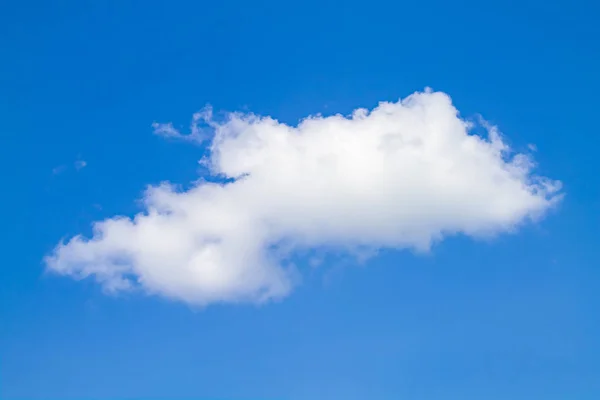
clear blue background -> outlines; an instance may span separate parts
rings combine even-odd
[[[0,398],[81,398],[390,399],[583,400],[600,398],[600,179],[598,114],[600,83],[600,7],[597,1],[341,1],[48,1],[4,0],[0,5],[0,169],[2,175],[0,241]],[[540,224],[483,244],[462,238],[448,239],[424,257],[404,252],[385,252],[365,265],[327,266],[305,274],[304,283],[285,301],[264,306],[216,306],[198,311],[181,304],[143,296],[105,297],[94,283],[44,275],[41,259],[62,237],[88,231],[91,221],[138,210],[135,202],[146,184],[167,180],[184,184],[197,177],[200,149],[189,144],[168,142],[151,134],[153,120],[186,127],[193,112],[209,102],[218,110],[248,109],[292,124],[307,114],[341,112],[403,97],[426,86],[449,93],[464,116],[480,114],[498,124],[517,150],[535,142],[540,173],[563,181],[567,195],[561,206]],[[79,158],[89,165],[78,172],[72,165]],[[57,175],[51,171],[62,164],[67,167]]]

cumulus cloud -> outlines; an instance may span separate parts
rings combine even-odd
[[[209,109],[194,115],[191,133],[183,135],[169,124],[154,124],[155,132],[162,135],[197,141],[206,140],[208,129],[212,134],[209,156],[203,161],[213,176],[220,176],[222,183],[199,181],[185,191],[167,183],[149,187],[143,197],[145,210],[132,218],[114,217],[94,224],[92,238],[77,236],[59,244],[45,260],[50,270],[77,278],[93,277],[109,291],[137,289],[198,305],[220,302],[259,302],[286,296],[297,281],[298,273],[288,260],[296,253],[325,248],[351,252],[361,249],[393,248],[426,251],[431,245],[447,236],[460,234],[478,238],[513,231],[522,223],[539,218],[560,199],[560,182],[533,174],[534,164],[529,155],[513,153],[495,128],[487,127],[484,136],[472,134],[473,124],[461,119],[447,94],[426,90],[396,102],[382,102],[374,110],[358,109],[349,116],[310,116],[293,126],[253,114],[233,113],[216,122]]]

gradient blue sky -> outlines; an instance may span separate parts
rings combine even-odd
[[[203,2],[179,1],[4,1],[0,7],[0,167],[3,172],[0,279],[0,398],[156,398],[510,400],[600,399],[600,234],[600,164],[598,160],[598,93],[600,89],[600,7],[596,1],[344,2],[313,1]],[[45,274],[42,259],[62,237],[89,232],[91,222],[118,214],[133,215],[144,185],[165,180],[185,184],[198,177],[199,147],[165,140],[151,133],[154,120],[188,124],[190,115],[208,102],[219,110],[248,110],[292,123],[309,114],[347,113],[358,107],[372,107],[382,100],[394,101],[426,86],[448,93],[464,116],[480,114],[499,126],[517,149],[535,143],[539,173],[563,181],[566,198],[541,222],[486,242],[454,237],[436,245],[428,256],[388,250],[361,266],[349,261],[305,271],[303,283],[286,299],[265,305],[218,305],[198,310],[177,302],[141,295],[106,296],[92,280],[78,281]]]

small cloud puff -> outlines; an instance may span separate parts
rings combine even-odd
[[[83,160],[77,160],[74,164],[76,170],[80,170],[87,166],[87,162]]]
[[[152,127],[155,134],[162,137],[182,140],[192,142],[201,143],[207,140],[210,135],[210,132],[215,126],[212,120],[212,108],[209,105],[199,112],[193,114],[192,121],[190,125],[190,133],[186,134],[182,134],[180,131],[173,127],[173,123],[161,123],[153,122]],[[202,124],[207,125],[203,128]]]
[[[60,165],[62,166],[58,166],[52,169],[52,173],[53,175],[57,175],[63,173],[68,168],[64,165]]]
[[[79,159],[78,160],[74,162],[73,167],[74,167],[77,172],[87,166],[87,162],[83,160]],[[60,165],[60,166],[53,168],[52,173],[53,175],[57,175],[62,173],[66,171],[69,167],[66,165]]]

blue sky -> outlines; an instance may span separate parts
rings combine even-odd
[[[4,258],[0,264],[0,398],[19,398],[444,399],[597,399],[600,395],[599,238],[600,190],[596,93],[600,90],[599,6],[591,1],[526,1],[518,5],[507,2],[258,2],[110,1],[4,2],[0,14],[0,86],[2,195],[3,221],[0,233]],[[484,193],[487,175],[471,189],[483,199],[515,211],[503,220],[471,215],[474,226],[492,229],[493,237],[471,234],[447,235],[423,255],[412,250],[422,229],[441,223],[436,219],[418,218],[404,245],[384,245],[390,237],[361,217],[344,233],[333,231],[319,236],[297,221],[281,223],[280,232],[301,232],[309,245],[292,255],[297,273],[289,290],[259,304],[254,286],[235,285],[206,297],[194,297],[167,282],[180,271],[178,265],[131,290],[108,293],[97,274],[82,281],[48,271],[44,260],[61,240],[80,234],[91,237],[91,223],[121,215],[131,217],[145,209],[139,202],[147,186],[166,181],[181,185],[181,199],[205,171],[198,163],[208,145],[154,135],[152,123],[170,123],[184,136],[194,113],[211,103],[216,115],[237,111],[271,117],[292,127],[309,115],[349,114],[360,106],[372,110],[382,101],[395,102],[427,87],[448,94],[463,119],[476,120],[479,114],[501,131],[514,152],[531,154],[537,165],[532,174],[561,181],[564,198],[535,222],[525,221],[510,232],[514,216],[534,208],[515,201],[524,193],[496,187]],[[253,242],[258,210],[247,205],[255,197],[241,198],[221,193],[213,211],[250,218],[243,243]],[[80,252],[59,258],[57,266],[70,274],[89,272],[112,248],[97,250],[85,244]],[[295,212],[288,197],[266,196],[277,179],[268,165],[249,177],[258,199]],[[364,240],[379,252],[366,260],[326,249],[332,240]],[[247,153],[228,146],[222,153],[235,155],[220,169],[235,170]],[[438,199],[440,205],[415,211],[449,210],[447,197],[436,190],[422,199]],[[347,221],[312,212],[306,220],[335,224]],[[442,152],[434,158],[458,163],[470,154]],[[449,221],[461,232],[471,226],[451,212]],[[358,210],[351,194],[333,208]],[[296,182],[287,191],[300,196],[305,188]],[[232,133],[267,132],[254,125]],[[139,270],[150,271],[150,263],[131,261]],[[82,266],[82,256],[93,254],[92,261]],[[421,109],[433,107],[425,95]],[[372,165],[363,160],[358,173]],[[341,163],[347,153],[333,153]],[[281,153],[259,153],[264,159]],[[394,180],[398,171],[387,168]],[[328,188],[341,179],[328,180]]]

